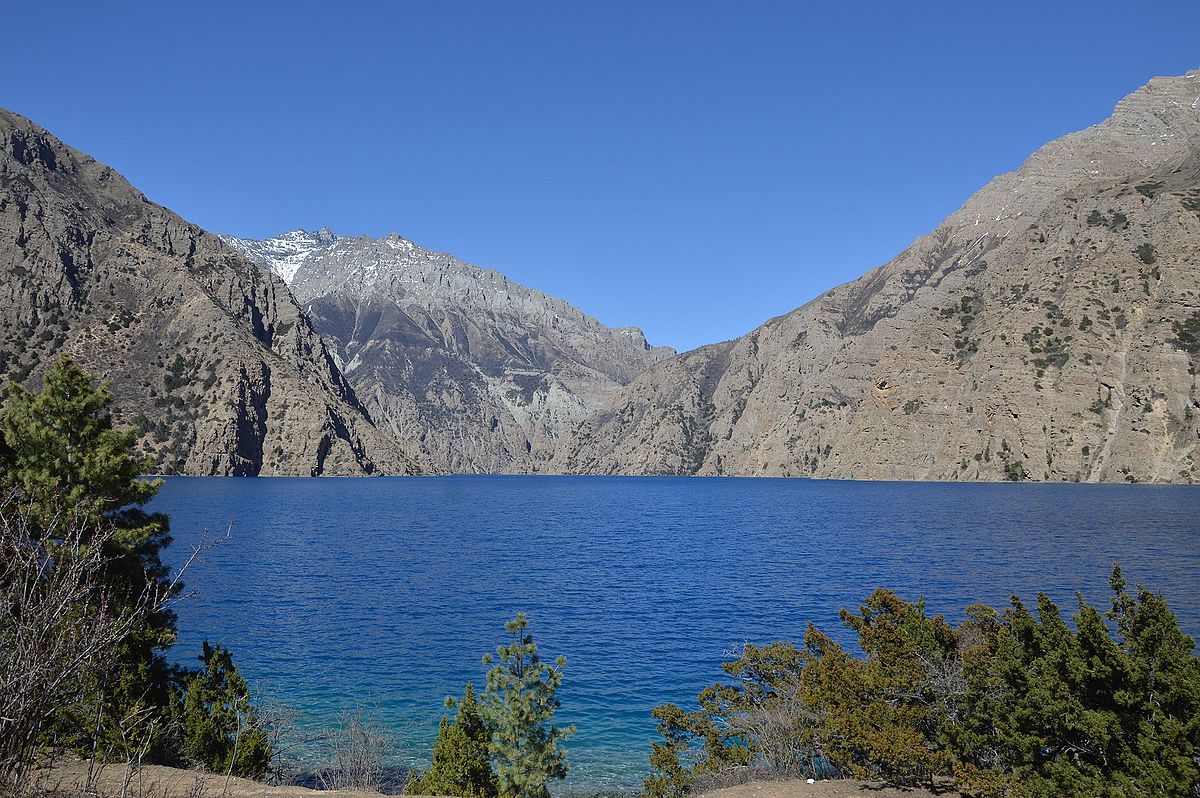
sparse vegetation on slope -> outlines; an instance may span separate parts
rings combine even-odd
[[[886,263],[733,341],[696,350],[651,367],[564,440],[554,466],[569,473],[762,475],[865,479],[1195,482],[1200,476],[1196,340],[1200,276],[1193,256],[1200,244],[1195,207],[1200,203],[1200,120],[1192,108],[1198,71],[1184,76],[1157,78],[1119,103],[1109,120],[1041,147],[1016,173],[997,176],[938,226]],[[1013,450],[1007,460],[973,456],[997,448],[1004,439]],[[1109,404],[1103,413],[1090,412],[1098,393]],[[694,390],[686,406],[679,403],[681,392]]]
[[[7,381],[36,384],[46,367],[64,352],[110,381],[121,422],[136,428],[139,452],[150,460],[152,473],[235,475],[404,474],[423,470],[409,448],[376,429],[285,285],[206,232],[148,200],[110,168],[69,147],[27,119],[0,108],[0,271],[4,275],[0,301],[0,375]]]

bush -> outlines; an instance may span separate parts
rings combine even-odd
[[[664,742],[654,744],[644,795],[657,797],[686,795],[702,774],[754,763],[782,772],[835,772],[900,784],[933,783],[935,775],[952,777],[960,790],[982,796],[1196,796],[1200,785],[1200,662],[1162,597],[1140,587],[1131,597],[1119,568],[1113,568],[1111,609],[1106,616],[1080,598],[1071,624],[1048,597],[1040,595],[1033,613],[1016,597],[1003,614],[980,604],[967,608],[965,620],[957,626],[927,614],[921,602],[907,603],[889,591],[876,591],[856,613],[842,611],[843,622],[857,633],[863,657],[855,657],[811,625],[800,650],[787,643],[746,647],[738,659],[723,666],[735,682],[715,685],[699,695],[701,709],[690,713],[668,704],[654,710]]]
[[[0,498],[0,793],[21,794],[37,748],[63,708],[75,699],[81,684],[100,678],[115,666],[109,652],[156,610],[166,594],[143,593],[136,601],[128,601],[106,584],[107,564],[102,552],[120,532],[113,524],[72,513],[62,503],[46,495],[37,508],[15,491]]]
[[[359,789],[378,790],[385,785],[385,761],[395,744],[394,735],[381,725],[369,721],[362,712],[358,711],[345,717],[340,728],[329,730],[325,736],[331,747],[329,763],[315,774],[323,789],[332,790]]]
[[[185,752],[193,761],[214,772],[256,779],[266,774],[271,758],[271,749],[256,707],[252,704],[248,686],[233,663],[230,651],[222,646],[213,647],[205,640],[200,659],[204,666],[188,678],[183,703],[183,740]]]
[[[492,726],[482,714],[476,700],[473,686],[467,683],[462,700],[447,699],[447,708],[458,708],[454,721],[443,715],[440,722],[438,735],[434,745],[431,767],[428,771],[413,778],[406,788],[406,792],[416,795],[439,796],[460,796],[464,798],[496,798],[498,791],[497,779],[489,761]]]
[[[1173,323],[1175,334],[1174,344],[1192,356],[1200,356],[1200,312],[1196,312],[1181,322],[1177,321]]]

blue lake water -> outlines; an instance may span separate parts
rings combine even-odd
[[[560,720],[579,726],[570,748],[571,776],[560,792],[634,788],[643,778],[654,727],[649,710],[665,700],[689,706],[698,690],[721,677],[720,661],[743,641],[799,640],[810,620],[848,645],[854,643],[836,619],[840,607],[856,607],[876,586],[892,588],[907,598],[926,596],[930,610],[955,616],[972,601],[1002,606],[1013,593],[1029,598],[1042,589],[1070,610],[1078,589],[1092,602],[1108,605],[1107,580],[1112,563],[1121,561],[1129,578],[1164,593],[1190,635],[1200,635],[1200,487],[827,482],[785,479],[457,476],[389,479],[169,478],[151,507],[171,514],[175,540],[170,559],[178,563],[206,527],[219,538],[231,524],[233,535],[188,574],[195,596],[181,605],[176,659],[187,661],[205,638],[228,645],[251,684],[264,694],[297,707],[312,726],[330,725],[346,710],[362,709],[397,732],[403,764],[427,763],[445,695],[459,694],[465,681],[484,682],[480,657],[503,641],[503,622],[525,610],[543,655],[568,657]]]

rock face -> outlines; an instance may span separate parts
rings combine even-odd
[[[375,421],[402,441],[417,441],[439,466],[453,472],[535,472],[541,470],[558,449],[561,438],[654,362],[674,355],[673,349],[650,347],[640,329],[609,328],[563,301],[512,282],[498,272],[481,269],[443,253],[430,252],[394,234],[381,239],[336,236],[326,228],[313,234],[299,230],[261,241],[225,237],[225,241],[287,281]]]
[[[575,431],[550,467],[576,473],[797,475],[867,479],[1133,481],[1193,482],[1200,476],[1200,412],[1196,382],[1200,356],[1200,71],[1157,79],[1123,100],[1106,122],[1047,144],[1015,172],[995,178],[938,227],[884,265],[733,341],[702,348],[653,366]]]
[[[20,115],[0,110],[0,372],[6,380],[37,382],[38,375],[63,351],[112,383],[118,422],[140,428],[140,444],[161,472],[209,475],[418,473],[420,459],[375,428],[283,282],[199,228],[149,201],[113,170],[72,149]]]

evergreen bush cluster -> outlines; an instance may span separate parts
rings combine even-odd
[[[959,791],[976,796],[1200,796],[1200,661],[1163,598],[1139,586],[1131,595],[1118,566],[1111,575],[1112,604],[1106,615],[1080,598],[1071,624],[1049,598],[1041,594],[1032,610],[1015,597],[1004,613],[983,605],[971,606],[958,626],[928,615],[922,602],[910,603],[883,589],[870,596],[857,613],[842,611],[843,622],[856,633],[863,656],[855,656],[810,624],[801,647],[782,642],[761,647],[747,644],[736,660],[723,665],[732,680],[701,692],[698,711],[667,704],[653,710],[663,741],[654,743],[644,793],[647,798],[679,798],[717,774],[755,763],[778,774],[872,778],[903,785],[932,784],[938,776],[952,779]]]
[[[230,651],[223,646],[212,646],[206,641],[200,658],[203,668],[189,675],[183,697],[182,729],[183,733],[183,749],[189,758],[217,772],[256,776],[266,773],[272,756],[267,731],[260,720],[257,708],[251,703],[249,687],[234,665]]]
[[[433,750],[431,767],[428,771],[416,775],[408,784],[406,790],[409,794],[431,796],[461,796],[465,798],[496,798],[499,794],[497,778],[490,764],[490,749],[493,727],[488,718],[483,715],[476,699],[473,686],[468,682],[461,700],[447,699],[447,709],[457,709],[453,722],[446,716],[442,717]]]

